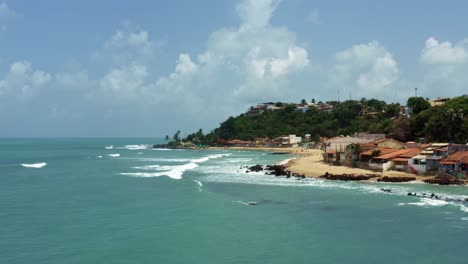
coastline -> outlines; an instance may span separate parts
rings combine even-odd
[[[269,151],[274,153],[298,155],[296,158],[291,158],[278,163],[278,165],[283,165],[286,170],[296,175],[303,175],[307,177],[325,179],[321,176],[328,175],[344,175],[351,176],[372,175],[376,176],[362,182],[379,182],[378,180],[384,177],[399,178],[405,178],[410,177],[416,179],[408,182],[419,183],[423,183],[424,180],[435,179],[435,176],[425,176],[399,171],[389,171],[379,172],[368,170],[343,166],[337,166],[326,163],[323,160],[323,151],[317,149],[295,148],[284,148],[262,147],[211,147],[208,149],[219,150],[234,150],[257,151]],[[466,180],[462,182],[466,185]],[[381,182],[385,184],[389,182]]]

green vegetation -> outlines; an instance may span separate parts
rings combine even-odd
[[[195,133],[188,135],[185,141],[190,141],[197,145],[214,145],[221,139],[228,140],[238,139],[243,140],[251,140],[262,137],[274,138],[284,135],[293,134],[300,135],[311,134],[313,140],[317,140],[320,136],[329,137],[341,135],[350,135],[361,132],[376,133],[382,133],[401,141],[408,141],[420,138],[425,138],[430,141],[466,143],[468,139],[468,97],[464,96],[451,99],[444,106],[433,107],[424,99],[420,97],[409,97],[407,104],[412,110],[411,117],[400,115],[400,104],[390,104],[374,99],[367,100],[363,98],[359,101],[352,100],[341,102],[332,101],[326,103],[334,106],[332,111],[320,111],[319,108],[312,107],[304,113],[296,110],[296,104],[275,104],[284,108],[280,110],[272,111],[268,110],[257,116],[249,116],[242,114],[236,117],[230,117],[217,128],[205,135],[201,129]]]

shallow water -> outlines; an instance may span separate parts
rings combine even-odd
[[[468,242],[468,204],[406,196],[407,192],[432,193],[453,199],[468,198],[468,187],[446,187],[421,184],[380,184],[287,179],[255,173],[245,173],[239,166],[276,163],[293,156],[243,151],[147,150],[145,144],[162,143],[157,139],[0,139],[0,263],[378,263],[467,263],[465,246]],[[381,188],[391,189],[392,193],[381,192]],[[247,202],[257,202],[256,206],[246,205]],[[34,165],[26,168],[20,164]]]

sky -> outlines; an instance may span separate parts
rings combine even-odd
[[[199,129],[209,132],[229,117],[245,112],[249,106],[268,101],[298,102],[302,99],[323,101],[371,98],[404,104],[410,96],[418,95],[425,98],[450,97],[468,94],[468,2],[463,0],[437,1],[433,0],[393,1],[357,0],[352,1],[332,0],[198,0],[122,1],[0,0],[0,137],[160,137],[180,130],[183,136]]]

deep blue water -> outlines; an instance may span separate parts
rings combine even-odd
[[[257,173],[244,173],[240,166],[258,164],[272,164],[291,157],[260,152],[234,151],[147,150],[142,145],[162,142],[157,139],[0,139],[0,263],[468,263],[466,247],[468,243],[468,204],[433,200],[407,196],[408,191],[435,193],[444,197],[464,199],[468,197],[468,187],[445,187],[420,184],[397,184],[347,183],[315,180],[301,181],[264,175]],[[40,168],[24,167],[20,164],[34,164],[38,167],[41,162],[47,164]],[[257,206],[247,206],[242,202],[259,201]],[[394,193],[383,193],[380,188],[390,188]]]

